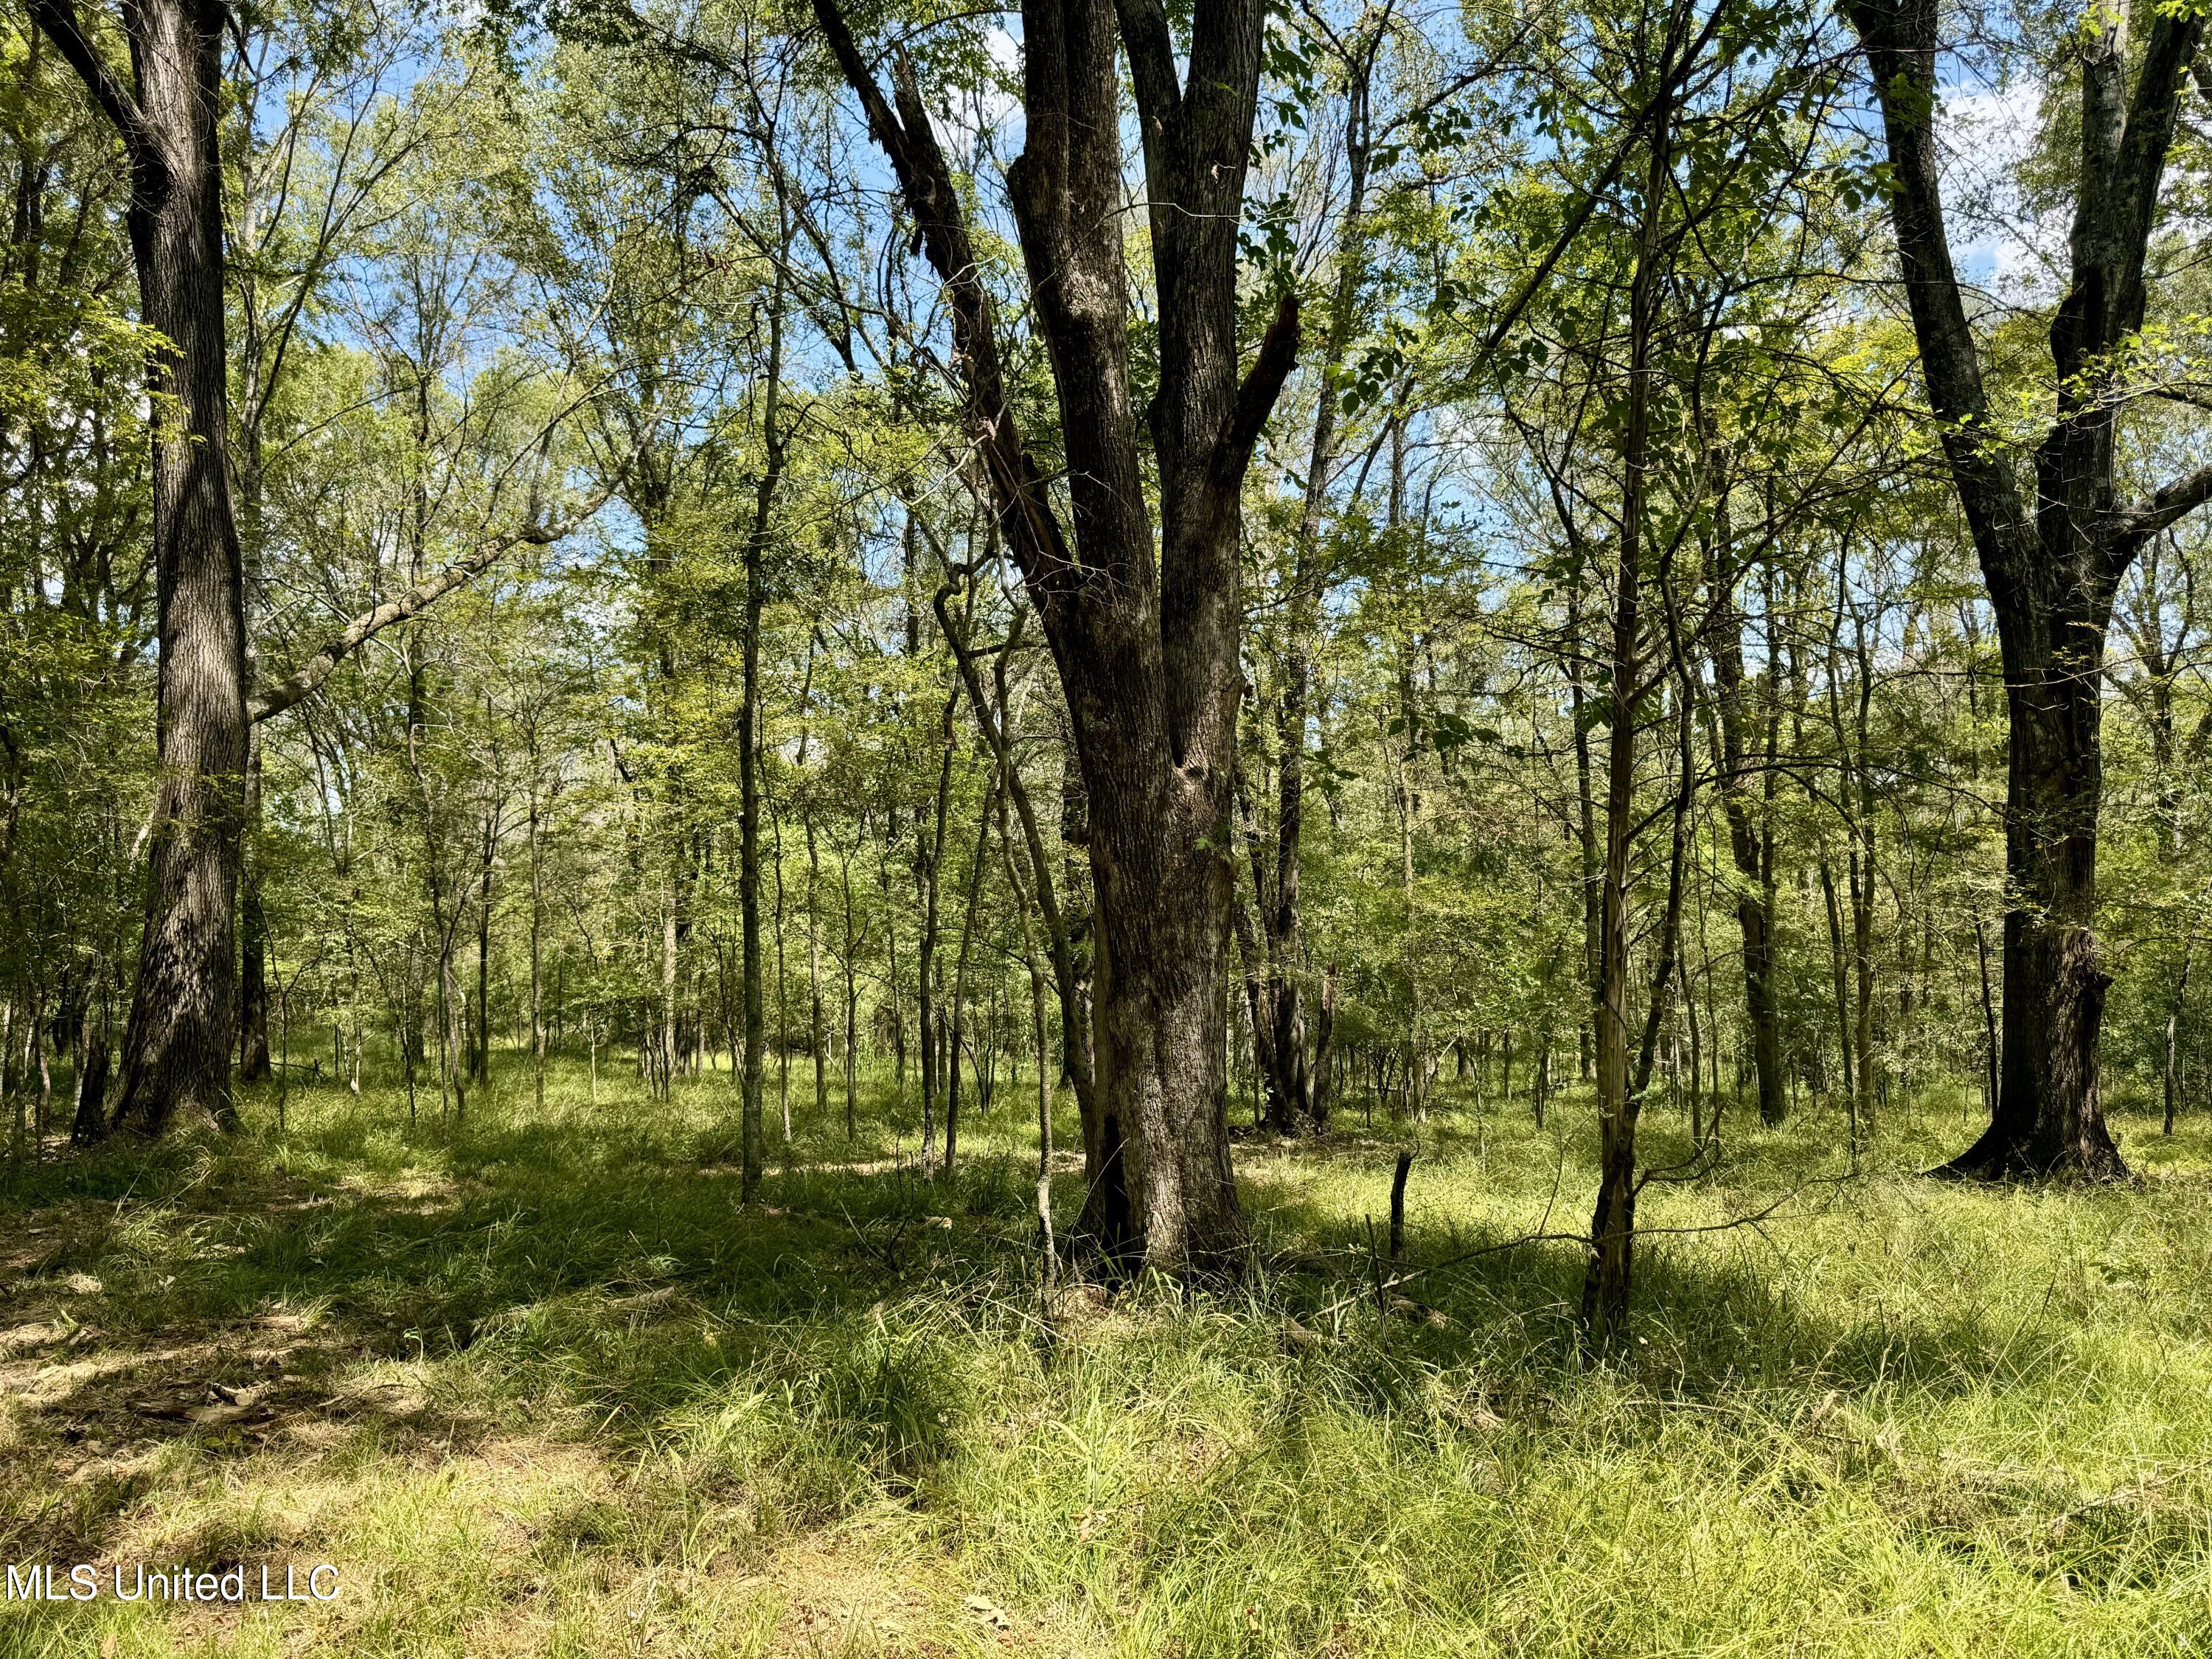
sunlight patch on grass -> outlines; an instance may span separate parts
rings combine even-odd
[[[2212,1649],[2212,1250],[2203,1224],[2212,1138],[2192,1119],[2170,1143],[2124,1121],[2145,1181],[2121,1191],[1972,1189],[1917,1179],[1958,1129],[1945,1113],[1899,1114],[1852,1175],[1814,1115],[1771,1133],[1742,1123],[1716,1174],[1646,1191],[1634,1322],[1622,1352],[1597,1364],[1577,1344],[1575,1246],[1510,1240],[1578,1225],[1591,1189],[1586,1103],[1559,1098],[1547,1130],[1498,1111],[1446,1113],[1419,1132],[1402,1293],[1378,1312],[1368,1225],[1384,1218],[1398,1132],[1358,1127],[1320,1145],[1239,1148],[1260,1257],[1237,1287],[1073,1286],[1047,1305],[1035,1286],[1023,1127],[1012,1113],[963,1125],[964,1167],[953,1182],[920,1182],[878,1141],[809,1123],[752,1213],[722,1173],[727,1079],[648,1103],[603,1080],[600,1119],[562,1073],[541,1119],[513,1089],[459,1129],[406,1116],[402,1092],[295,1090],[289,1134],[106,1153],[33,1171],[10,1196],[15,1244],[0,1267],[0,1548],[7,1560],[337,1563],[346,1590],[332,1606],[0,1607],[0,1651],[120,1655],[1080,1654],[1084,1655],[2180,1654]],[[1681,1126],[1657,1115],[1648,1137],[1654,1164],[1683,1155]]]

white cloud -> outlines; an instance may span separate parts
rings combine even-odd
[[[2063,287],[2071,217],[2063,210],[2035,210],[2017,184],[2020,169],[2032,156],[2039,134],[2045,87],[2030,77],[2001,87],[1949,86],[1941,89],[1937,134],[1947,216],[1960,278],[1989,288],[2015,303],[2055,301]]]

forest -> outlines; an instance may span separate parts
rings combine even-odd
[[[969,9],[917,0],[5,0],[0,17],[0,1652],[36,1655],[2190,1655],[2212,1638],[2212,84],[2211,0],[1042,0]],[[131,1573],[239,1574],[252,1594],[125,1595]]]

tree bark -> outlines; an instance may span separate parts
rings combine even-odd
[[[1926,386],[1998,624],[2009,720],[2006,808],[2007,870],[2001,1079],[1988,1130],[1938,1173],[1981,1178],[2062,1174],[2110,1181],[2127,1173],[2103,1121],[2099,1077],[2100,1024],[2108,984],[2094,933],[2104,647],[2118,580],[2142,544],[2212,497],[2212,468],[2180,477],[2132,506],[2118,499],[2114,349],[2141,327],[2145,305],[2144,264],[2185,78],[2202,44],[2204,20],[2191,8],[2152,15],[2131,94],[2124,82],[2130,52],[2120,10],[2094,14],[2080,37],[2080,147],[2069,289],[2050,329],[2058,412],[2035,451],[2032,497],[1990,423],[1978,352],[1954,271],[1944,221],[1934,126],[1939,9],[1936,0],[1853,0],[1847,11],[1861,39],[1881,108],[1890,171],[1892,217]]]
[[[32,17],[70,63],[125,143],[133,179],[128,223],[143,319],[166,343],[149,356],[149,381],[157,414],[152,430],[152,514],[159,642],[157,741],[161,774],[152,823],[144,921],[114,1123],[151,1135],[179,1119],[234,1122],[229,1073],[238,1015],[234,918],[244,826],[247,726],[242,556],[229,492],[221,169],[218,134],[225,9],[210,0],[148,0],[122,9],[136,86],[119,84],[82,32],[67,0],[33,0]]]
[[[927,257],[946,288],[972,431],[1000,522],[1058,662],[1091,807],[1090,847],[1097,907],[1097,1055],[1107,1186],[1126,1194],[1127,1227],[1098,1241],[1110,1253],[1173,1272],[1241,1260],[1246,1236],[1230,1166],[1225,1116],[1225,998],[1231,872],[1225,850],[1238,697],[1240,489],[1253,447],[1296,355],[1297,307],[1286,297],[1249,374],[1239,379],[1237,233],[1256,105],[1264,9],[1255,0],[1228,0],[1193,15],[1184,78],[1165,10],[1154,0],[1103,5],[1034,0],[1022,12],[1026,146],[1006,175],[1034,309],[1057,386],[1073,546],[1029,455],[1006,395],[992,312],[953,179],[909,64],[894,62],[894,104],[881,93],[832,0],[815,0],[816,15],[895,171]],[[1158,483],[1160,536],[1156,544],[1129,371],[1117,40],[1127,48],[1146,162],[1161,382],[1146,415]]]

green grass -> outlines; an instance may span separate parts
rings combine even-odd
[[[1962,1142],[1956,1098],[1894,1115],[1852,1177],[1834,1118],[1810,1114],[1770,1134],[1735,1116],[1726,1164],[1702,1182],[1649,1189],[1634,1319],[1621,1352],[1599,1364],[1575,1340],[1580,1257],[1563,1243],[1492,1250],[1408,1283],[1416,1307],[1377,1318],[1366,1240],[1385,1210],[1395,1132],[1357,1125],[1317,1147],[1239,1144],[1260,1264],[1243,1285],[1201,1294],[1158,1284],[1038,1299],[1018,1105],[964,1126],[963,1168],[948,1185],[902,1172],[878,1103],[856,1148],[833,1121],[775,1149],[761,1212],[738,1207],[727,1075],[652,1100],[604,1069],[595,1111],[580,1066],[562,1068],[541,1112],[518,1065],[459,1129],[407,1119],[401,1094],[294,1089],[285,1134],[261,1095],[235,1142],[120,1148],[20,1173],[0,1202],[0,1559],[339,1566],[343,1589],[329,1606],[0,1605],[0,1653],[20,1655],[863,1654],[1297,1655],[2154,1655],[2212,1652],[2212,1136],[2196,1117],[2170,1142],[2145,1118],[2117,1121],[2143,1181],[2123,1191],[1963,1189],[1911,1174]],[[1540,1133],[1520,1109],[1475,1117],[1462,1102],[1416,1129],[1407,1266],[1586,1221],[1594,1133],[1586,1102],[1566,1100]],[[1647,1117],[1649,1162],[1683,1156],[1680,1125]]]

